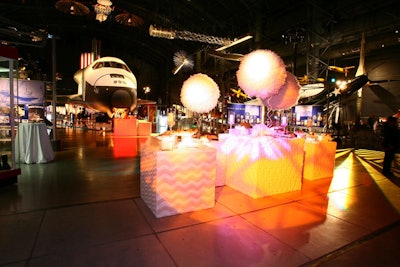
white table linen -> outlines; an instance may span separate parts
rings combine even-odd
[[[46,125],[43,123],[20,123],[18,129],[16,140],[16,153],[17,155],[16,160],[22,163],[30,164],[35,163],[45,163],[54,160],[54,152],[52,148],[50,139],[48,134]]]

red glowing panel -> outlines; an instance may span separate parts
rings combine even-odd
[[[129,136],[127,135],[136,136],[137,134],[137,123],[136,118],[120,119],[116,118],[115,120],[114,118],[114,136]]]
[[[133,157],[138,156],[138,139],[136,138],[114,138],[113,141],[113,153],[115,158],[129,157]]]

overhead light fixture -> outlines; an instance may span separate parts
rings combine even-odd
[[[185,62],[182,62],[182,63],[174,68],[172,72],[175,76],[185,64]]]
[[[243,56],[242,54],[232,53],[220,52],[215,51],[211,52],[208,52],[208,55],[216,58],[233,61],[242,61],[240,60],[244,57]]]
[[[150,25],[149,30],[149,35],[155,37],[165,38],[168,39],[174,39],[176,36],[176,31],[163,29],[159,28],[154,27],[156,26]]]
[[[150,24],[149,31],[150,36],[163,38],[170,39],[180,39],[190,41],[195,41],[207,43],[211,44],[222,45],[232,42],[230,39],[212,36],[196,33],[195,33],[188,31],[181,31],[169,30],[158,28]]]
[[[79,2],[80,1],[68,0],[58,0],[55,4],[56,9],[57,9],[65,13],[68,13],[72,15],[77,15],[79,16],[88,15],[90,12],[89,8],[85,5]]]
[[[194,67],[194,63],[192,57],[185,52],[185,51],[182,50],[177,52],[174,55],[173,62],[174,60],[175,67],[172,72],[175,76],[182,68],[191,69]]]
[[[287,30],[286,31],[283,35],[282,33],[282,37],[287,45],[287,43],[291,43],[296,44],[304,41],[306,33],[306,30],[303,28],[299,27],[295,27]]]
[[[109,0],[97,0],[97,4],[94,5],[94,9],[96,13],[96,20],[100,21],[101,22],[105,21],[113,10],[112,6],[112,2]]]
[[[91,15],[92,13],[89,7],[77,0],[57,0],[55,4],[56,9],[68,14],[82,16],[87,15]],[[100,22],[107,20],[109,15],[113,12],[115,8],[111,0],[97,0],[95,4],[91,4],[96,15],[96,19]],[[123,25],[129,26],[133,27],[142,25],[144,22],[143,18],[139,16],[119,8],[118,7],[117,11],[121,13],[115,15],[115,21]],[[87,2],[84,3],[88,4]]]
[[[216,49],[215,51],[221,51],[236,45],[252,38],[254,37],[251,35],[247,35],[245,36],[230,42],[223,46]]]
[[[128,26],[132,26],[133,27],[142,25],[144,23],[143,18],[140,17],[134,14],[128,12],[124,12],[124,13],[116,15],[114,20],[121,24]]]

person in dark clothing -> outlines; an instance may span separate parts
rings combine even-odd
[[[385,155],[384,154],[383,169],[383,174],[386,176],[392,176],[391,168],[392,162],[394,159],[396,150],[398,149],[399,143],[399,139],[400,137],[397,122],[397,118],[396,118],[392,116],[387,118],[387,120],[384,125],[383,130],[383,148]]]

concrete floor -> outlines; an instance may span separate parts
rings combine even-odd
[[[73,128],[59,128],[56,136],[61,140],[62,150],[56,153],[55,161],[43,164],[20,164],[22,172],[17,183],[0,187],[0,266],[16,267],[21,266],[184,266],[326,266],[400,266],[400,182],[399,157],[394,167],[395,177],[388,179],[381,174],[383,152],[360,149],[337,149],[334,177],[312,181],[303,181],[302,190],[258,199],[253,199],[227,186],[217,187],[215,208],[156,219],[140,197],[139,148],[144,139],[132,138],[115,138],[112,134]]]

